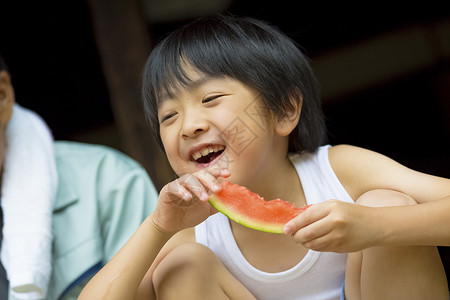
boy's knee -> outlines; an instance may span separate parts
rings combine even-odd
[[[178,246],[171,251],[164,257],[155,270],[155,274],[166,273],[176,269],[178,273],[183,270],[189,268],[201,268],[212,263],[213,261],[217,259],[212,251],[208,248],[200,244],[194,243],[187,243]]]
[[[212,283],[216,279],[212,271],[218,269],[214,267],[221,262],[210,249],[200,244],[192,243],[187,243],[176,247],[164,257],[155,269],[152,280],[156,295],[161,298],[178,299],[181,297],[190,297],[188,295],[200,295],[208,292],[205,288],[205,284]]]
[[[376,190],[372,190],[365,193],[358,198],[356,202],[357,204],[365,206],[377,207],[396,206],[414,205],[418,203],[410,196],[406,194],[393,190],[379,189]]]
[[[192,243],[187,243],[176,247],[164,257],[155,269],[153,276],[153,280],[156,284],[164,280],[168,280],[168,278],[177,278],[178,281],[182,276],[184,280],[191,278],[194,273],[196,278],[209,274],[212,266],[215,262],[219,262],[218,259],[210,249],[200,244]]]

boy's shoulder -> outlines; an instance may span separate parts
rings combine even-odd
[[[377,163],[383,161],[387,162],[390,159],[383,155],[374,151],[356,146],[346,144],[342,144],[329,147],[328,152],[329,159],[332,166],[341,170],[352,169],[359,166],[366,166],[366,167],[370,164]]]
[[[328,154],[330,165],[342,184],[350,195],[355,199],[364,191],[372,189],[385,174],[396,169],[399,165],[389,158],[379,153],[363,148],[345,144],[330,147],[328,150]]]
[[[381,159],[379,158],[386,157],[381,154],[377,152],[364,148],[357,146],[346,144],[341,144],[337,145],[334,145],[330,147],[329,148],[329,152],[330,158],[335,157],[342,159],[361,158],[367,158],[372,157],[376,159],[377,158]]]

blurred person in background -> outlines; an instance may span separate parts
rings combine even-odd
[[[0,300],[13,299],[76,299],[86,282],[107,262],[130,237],[142,222],[154,210],[157,200],[157,192],[146,171],[135,161],[118,151],[104,146],[64,141],[54,141],[50,130],[40,116],[16,103],[11,77],[4,59],[0,56],[0,165],[1,169],[0,254]]]

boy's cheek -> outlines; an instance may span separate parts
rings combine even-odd
[[[235,154],[239,155],[243,153],[254,141],[258,137],[243,120],[239,118],[237,118],[227,126],[222,132],[220,136],[223,139],[227,141],[227,149],[231,149]]]

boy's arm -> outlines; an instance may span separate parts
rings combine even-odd
[[[411,206],[374,208],[351,204],[339,201],[328,201],[315,205],[287,224],[285,228],[285,233],[293,235],[294,240],[312,249],[322,251],[349,252],[361,250],[368,247],[380,245],[450,245],[450,220],[448,216],[450,211],[450,180],[418,172],[411,170],[380,154],[367,150],[350,146],[343,145],[329,149],[329,156],[331,165],[337,176],[347,191],[354,200],[358,199],[361,195],[371,190],[384,189],[399,191],[414,198],[419,204]]]
[[[212,192],[218,192],[222,187],[216,177],[226,177],[230,175],[228,170],[203,170],[193,174],[186,174],[163,187],[160,193],[156,209],[144,221],[130,239],[108,263],[99,271],[83,290],[78,299],[100,299],[117,300],[142,298],[142,290],[146,294],[144,298],[153,299],[152,282],[141,284],[150,267],[154,268],[162,257],[178,244],[188,239],[192,235],[181,235],[184,229],[191,228],[205,220],[209,216],[216,212],[208,202],[209,196]],[[178,231],[184,240],[167,243]],[[151,276],[146,276],[147,280],[151,280]]]
[[[338,177],[353,198],[356,199],[367,191],[377,189],[388,189],[398,191],[410,196],[419,203],[419,205],[374,209],[370,210],[374,221],[378,223],[373,228],[378,232],[384,234],[378,239],[377,244],[388,245],[437,245],[446,246],[450,245],[450,180],[445,178],[422,173],[408,168],[387,157],[375,152],[353,146],[341,145],[331,149],[329,155],[330,161]]]
[[[394,207],[386,208],[380,208],[378,213],[382,213],[383,227],[385,233],[378,243],[381,245],[422,245],[445,246],[450,246],[450,196],[434,201],[411,206]]]
[[[358,199],[361,195],[370,190],[379,189],[388,189],[398,191],[406,194],[412,197],[419,203],[423,203],[432,201],[443,198],[450,195],[450,180],[448,179],[419,172],[408,168],[381,154],[369,150],[347,145],[339,145],[329,149],[329,157],[332,168],[347,191],[354,200]]]

